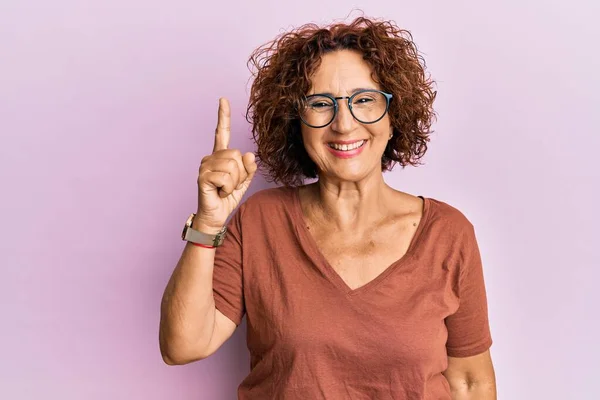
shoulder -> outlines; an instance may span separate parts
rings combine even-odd
[[[471,263],[479,258],[479,253],[476,235],[474,226],[470,220],[461,209],[440,200],[430,198],[431,215],[430,220],[430,231],[433,235],[434,241],[434,245],[438,248],[446,249],[451,264],[457,263],[460,271],[463,271],[465,266],[472,267]]]
[[[294,203],[295,188],[282,186],[283,187],[278,187],[263,189],[250,194],[240,206],[240,211],[246,216],[251,216],[264,215],[267,213],[272,216],[279,211],[289,210]]]
[[[278,187],[263,189],[256,192],[250,195],[245,201],[246,207],[253,207],[269,205],[278,205],[284,203],[284,204],[293,201],[294,188],[282,186],[283,187]]]
[[[429,205],[429,223],[445,230],[449,233],[456,234],[468,232],[472,231],[474,228],[472,223],[462,210],[451,204],[435,198],[427,198]]]

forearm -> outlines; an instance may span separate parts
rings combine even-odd
[[[159,334],[159,340],[161,353],[165,362],[169,364],[184,364],[202,358],[204,349],[208,348],[215,325],[215,306],[212,288],[212,284],[215,250],[187,244],[164,292],[161,304],[161,314]]]
[[[464,381],[457,384],[450,383],[451,391],[453,400],[497,400],[496,386],[494,382],[470,382]]]

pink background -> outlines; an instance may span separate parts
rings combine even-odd
[[[157,339],[160,297],[184,244],[179,237],[184,220],[196,205],[196,174],[201,157],[211,150],[218,96],[227,96],[232,103],[234,136],[232,146],[250,151],[249,128],[243,117],[249,89],[246,61],[252,49],[284,30],[309,21],[322,22],[344,18],[356,6],[369,15],[386,17],[411,30],[438,85],[438,123],[423,167],[386,173],[386,180],[398,189],[443,200],[463,210],[476,227],[484,261],[500,399],[599,399],[600,280],[598,249],[600,234],[599,99],[598,3],[594,1],[385,1],[354,3],[338,0],[224,2],[115,0],[95,1],[67,0],[45,1],[10,0],[0,3],[0,204],[1,328],[0,399],[232,399],[248,368],[244,324],[212,358],[180,368],[162,364]],[[251,188],[252,192],[268,186],[258,177]]]

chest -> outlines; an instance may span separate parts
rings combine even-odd
[[[451,294],[451,283],[442,268],[428,261],[411,259],[395,269],[376,285],[360,291],[348,291],[333,280],[317,257],[311,258],[315,262],[304,264],[300,262],[306,253],[314,254],[306,249],[295,254],[286,253],[269,262],[268,271],[248,267],[246,277],[249,287],[245,292],[248,317],[249,345],[252,354],[262,354],[267,351],[304,358],[309,354],[312,360],[316,355],[330,355],[332,359],[342,361],[336,369],[356,365],[369,370],[377,370],[384,367],[397,368],[399,362],[419,365],[445,353],[446,329],[443,321],[457,306]],[[375,251],[371,255],[369,248],[378,246],[369,245],[364,248],[336,247],[324,242],[323,253],[349,287],[360,287],[385,272],[385,266],[392,264],[405,253],[401,249],[396,255],[385,257],[386,251]]]
[[[452,291],[453,279],[443,267],[444,257],[434,251],[435,243],[427,240],[428,236],[417,235],[418,242],[413,241],[420,219],[418,215],[413,218],[392,220],[369,231],[344,234],[323,228],[307,219],[296,229],[282,230],[266,238],[260,234],[263,230],[256,226],[256,234],[247,233],[244,272],[244,300],[247,312],[249,349],[259,360],[265,352],[280,354],[297,359],[314,359],[315,355],[330,355],[332,359],[343,361],[337,370],[341,371],[349,365],[364,367],[367,359],[374,363],[366,370],[376,370],[384,363],[389,363],[390,368],[397,368],[399,362],[421,363],[437,354],[445,355],[445,318],[457,308],[457,301]],[[374,357],[374,352],[380,352],[382,357]],[[366,286],[379,276],[378,282]],[[291,246],[280,246],[290,242]]]
[[[372,281],[405,256],[410,247],[418,226],[418,218],[409,216],[397,219],[370,231],[359,234],[342,234],[330,231],[308,223],[307,228],[311,233],[317,247],[324,259],[352,291]]]

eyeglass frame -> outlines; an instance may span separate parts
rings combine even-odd
[[[322,97],[326,97],[332,100],[334,105],[334,112],[332,117],[330,121],[324,125],[318,126],[311,125],[306,122],[302,117],[302,113],[299,113],[299,115],[301,122],[310,127],[316,129],[325,127],[331,124],[335,119],[338,113],[339,107],[338,100],[347,99],[348,106],[350,113],[355,120],[363,124],[372,124],[377,122],[384,118],[387,113],[388,113],[391,100],[392,100],[393,96],[392,94],[379,90],[375,89],[363,89],[356,92],[350,96],[345,96],[335,97],[331,95],[327,94],[322,94],[316,93],[305,97],[305,102],[312,97],[320,96]],[[369,122],[364,122],[359,119],[354,115],[351,102],[354,97],[365,92],[376,92],[382,94],[386,99],[386,107],[384,113],[377,120]]]

